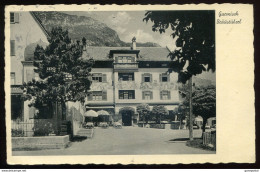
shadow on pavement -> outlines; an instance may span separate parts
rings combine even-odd
[[[87,139],[87,137],[73,137],[71,140],[71,142],[81,142]]]
[[[178,138],[174,139],[168,140],[174,142],[183,141],[181,142],[185,141],[188,141],[190,139],[188,138]],[[196,137],[198,138],[193,138],[194,140],[198,140],[202,138],[200,138]]]

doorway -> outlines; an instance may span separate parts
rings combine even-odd
[[[123,111],[122,114],[122,120],[123,126],[132,126],[132,111],[128,110],[127,111]]]

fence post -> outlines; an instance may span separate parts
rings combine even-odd
[[[202,134],[203,142],[203,146],[205,143],[205,132],[203,132]]]

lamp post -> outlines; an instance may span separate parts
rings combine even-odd
[[[192,110],[193,112],[192,107],[192,76],[191,76],[188,83],[189,87],[189,139],[192,140],[193,140],[193,119]]]

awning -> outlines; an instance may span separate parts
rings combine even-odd
[[[109,116],[110,115],[107,111],[101,110],[97,112],[99,116]]]
[[[98,113],[92,110],[90,110],[85,113],[84,114],[85,117],[98,117]]]
[[[203,118],[199,116],[194,119],[196,121],[203,121]]]

